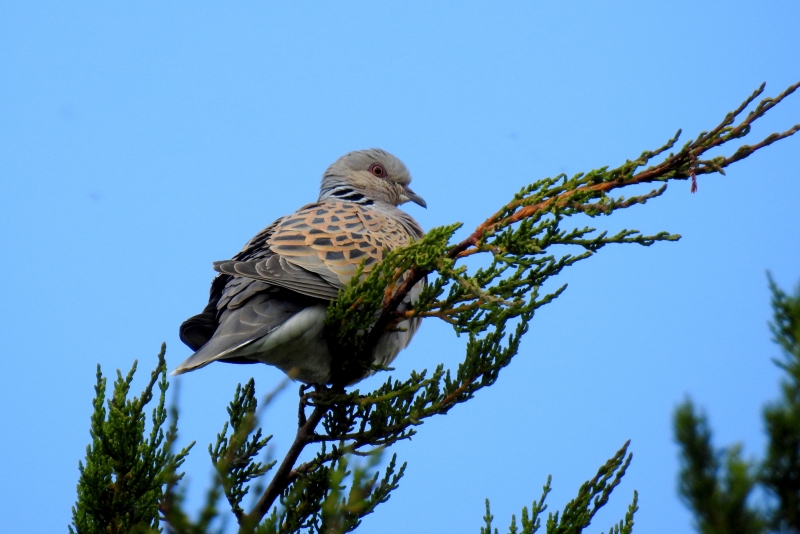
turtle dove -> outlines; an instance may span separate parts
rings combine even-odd
[[[411,177],[405,165],[393,155],[377,148],[348,153],[336,161],[323,174],[318,201],[278,219],[255,236],[231,260],[214,262],[214,269],[219,272],[211,285],[209,301],[203,312],[185,321],[180,328],[180,339],[196,352],[174,370],[173,375],[189,372],[215,361],[234,363],[265,363],[276,366],[292,378],[310,384],[326,384],[331,379],[331,356],[325,336],[324,323],[327,307],[363,262],[365,272],[382,259],[385,251],[400,247],[424,236],[420,225],[397,206],[410,201],[426,207],[426,202],[409,188]],[[407,345],[419,326],[419,318],[402,322],[396,330],[383,334],[373,349],[373,363],[386,366]],[[406,298],[413,299],[421,288],[419,284]]]

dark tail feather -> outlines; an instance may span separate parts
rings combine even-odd
[[[197,351],[211,339],[218,326],[216,302],[209,302],[203,312],[188,319],[182,323],[179,330],[180,340],[193,350]]]

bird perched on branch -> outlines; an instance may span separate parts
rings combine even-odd
[[[276,366],[292,378],[310,384],[327,384],[331,378],[331,359],[324,327],[327,306],[364,262],[364,273],[382,259],[385,251],[401,247],[424,236],[420,225],[397,206],[410,201],[426,208],[426,202],[409,188],[411,177],[405,165],[396,157],[379,148],[348,153],[336,161],[323,174],[318,201],[278,219],[255,236],[231,260],[214,262],[214,269],[220,273],[212,282],[209,301],[203,312],[185,321],[180,328],[180,339],[196,352],[176,368],[172,374],[180,374],[198,369],[215,361],[234,363],[265,363]],[[409,342],[419,325],[419,318],[413,318],[398,325],[397,329],[383,334],[373,349],[373,364],[387,366]],[[409,292],[410,300],[420,291]]]

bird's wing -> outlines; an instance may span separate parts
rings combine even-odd
[[[262,281],[225,274],[220,274],[214,278],[211,285],[208,303],[203,312],[188,319],[181,324],[179,331],[180,339],[193,350],[197,351],[211,339],[218,327],[221,315],[225,310],[237,308],[259,292],[267,290],[270,286]],[[265,243],[283,218],[279,218],[252,238],[234,258],[238,260],[248,260],[260,258],[269,253]]]
[[[259,257],[216,262],[213,267],[221,273],[258,280],[318,299],[331,300],[356,272],[359,265],[364,261],[364,272],[383,259],[384,251],[408,244],[410,240],[407,230],[397,220],[377,210],[356,204],[333,201],[327,201],[308,206],[280,220],[270,235],[263,240],[262,252]]]

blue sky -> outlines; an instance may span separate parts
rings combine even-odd
[[[150,370],[162,340],[172,367],[191,353],[177,338],[178,325],[205,305],[214,260],[227,259],[262,226],[316,198],[320,173],[339,155],[358,148],[382,147],[404,160],[429,208],[407,208],[426,228],[458,221],[473,228],[524,185],[542,177],[618,164],[660,145],[681,127],[686,139],[713,126],[764,80],[771,96],[800,79],[800,5],[792,1],[654,2],[341,2],[334,6],[261,2],[75,3],[8,1],[0,5],[0,241],[4,356],[0,361],[0,421],[7,437],[0,444],[5,483],[0,491],[0,531],[53,532],[66,530],[88,432],[95,368],[128,370],[134,358]],[[605,530],[622,515],[635,488],[640,493],[639,532],[690,531],[691,518],[676,496],[677,452],[671,437],[671,411],[688,394],[708,410],[718,445],[743,440],[747,457],[763,453],[760,410],[777,392],[776,348],[769,342],[767,268],[787,290],[800,281],[800,142],[799,138],[780,142],[730,169],[727,176],[701,177],[697,194],[676,182],[660,200],[593,222],[606,229],[666,230],[684,235],[680,242],[610,248],[561,274],[568,292],[538,313],[518,355],[496,384],[446,417],[432,420],[395,451],[410,466],[398,492],[363,523],[363,532],[477,532],[487,496],[500,526],[539,495],[548,474],[554,475],[550,509],[558,509],[626,439],[632,439],[633,467],[591,530]],[[268,391],[282,376],[271,367],[213,365],[181,380],[182,440],[199,442],[187,463],[191,503],[197,503],[211,470],[205,447],[220,429],[236,384],[254,375],[259,392]],[[397,377],[439,364],[457,366],[465,344],[444,325],[429,320],[395,364]],[[270,408],[265,424],[279,456],[290,440],[295,418],[294,392],[288,392]],[[759,137],[800,122],[800,95],[793,96],[753,129]]]

